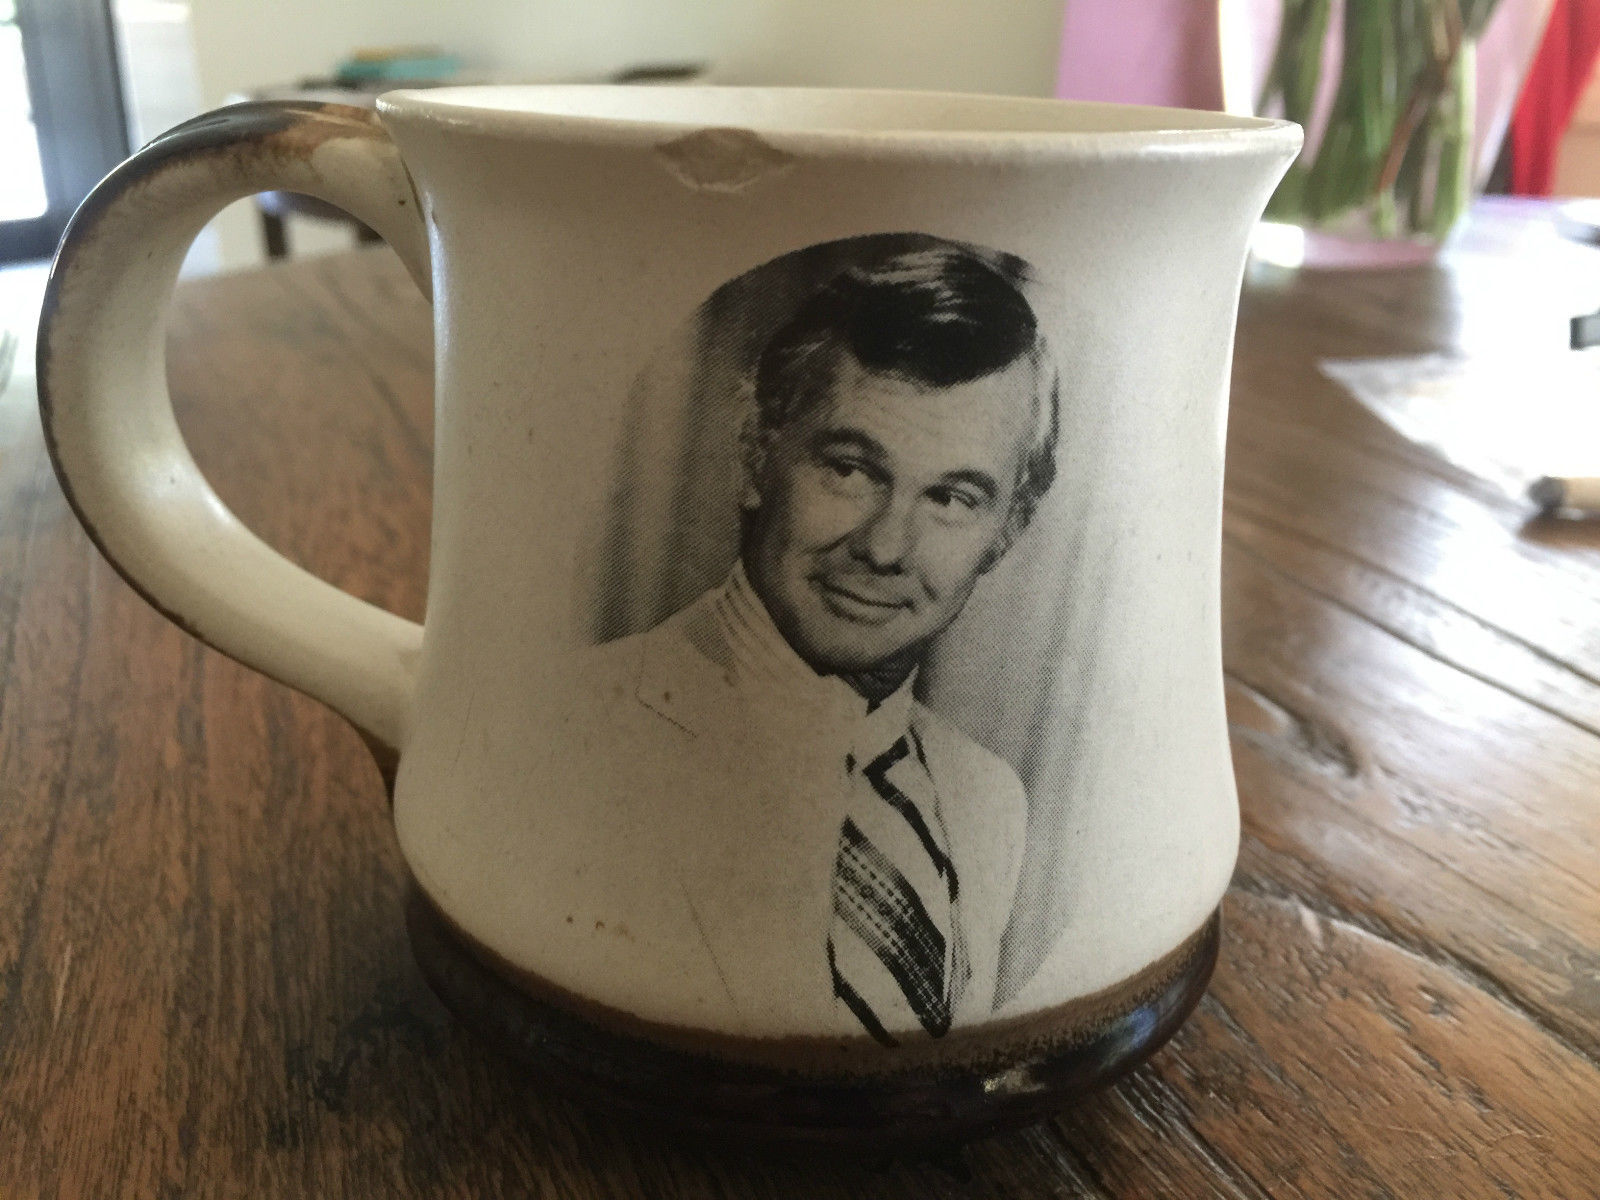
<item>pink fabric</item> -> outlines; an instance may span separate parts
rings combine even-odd
[[[1061,98],[1218,109],[1222,107],[1221,71],[1218,49],[1218,0],[1066,0],[1056,94]]]

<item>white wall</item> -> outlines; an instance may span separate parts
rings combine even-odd
[[[202,100],[187,4],[179,0],[113,0],[112,9],[130,144],[135,148],[208,107]],[[221,241],[217,230],[209,227],[197,238],[182,269],[185,275],[211,274],[223,268]]]
[[[246,91],[326,73],[351,48],[432,42],[463,55],[471,68],[513,78],[548,79],[591,78],[640,62],[706,61],[716,82],[921,88],[1047,95],[1053,88],[1063,0],[451,0],[188,0],[200,99],[210,108]],[[240,204],[219,221],[224,264],[238,267],[260,261],[259,232],[249,204]],[[349,236],[340,228],[301,222],[291,230],[291,243],[300,254],[349,245]]]
[[[355,46],[434,42],[463,54],[473,66],[541,78],[597,75],[643,60],[708,59],[729,82],[885,86],[1048,94],[1052,90],[1063,0],[452,0],[277,0],[269,6],[243,0],[190,0],[202,93],[214,105],[233,92],[325,72],[343,52]]]
[[[726,45],[725,68],[730,82],[901,88],[1048,95],[1053,92],[1064,0],[761,0],[769,21],[760,39]]]

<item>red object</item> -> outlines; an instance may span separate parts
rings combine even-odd
[[[1512,192],[1522,195],[1547,195],[1551,192],[1560,144],[1570,124],[1579,99],[1600,56],[1600,0],[1556,0],[1512,119]]]

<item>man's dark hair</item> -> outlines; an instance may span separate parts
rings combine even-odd
[[[832,381],[838,349],[847,349],[864,369],[928,388],[947,388],[999,372],[1025,356],[1033,360],[1037,381],[1038,425],[1017,481],[1013,513],[1019,527],[1026,523],[1054,479],[1059,400],[1055,374],[1048,362],[1034,312],[1018,287],[1026,270],[1013,256],[987,256],[951,244],[901,253],[873,265],[847,268],[811,295],[769,341],[758,360],[755,383],[758,428],[764,433],[778,428],[824,397]]]

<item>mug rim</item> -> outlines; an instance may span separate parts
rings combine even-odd
[[[1037,97],[918,90],[694,85],[532,84],[524,85],[462,85],[389,91],[376,99],[385,124],[420,124],[500,137],[526,137],[567,142],[655,144],[693,134],[720,130],[753,137],[789,152],[913,157],[1004,158],[1290,156],[1301,147],[1302,127],[1285,120],[1192,109]],[[752,119],[781,105],[819,115],[853,106],[904,113],[904,124],[855,125],[817,120],[799,122]],[[982,127],[941,127],[932,116],[960,109],[977,116],[992,112],[996,119]],[[687,115],[698,104],[704,116]],[[743,100],[745,113],[731,112]]]

